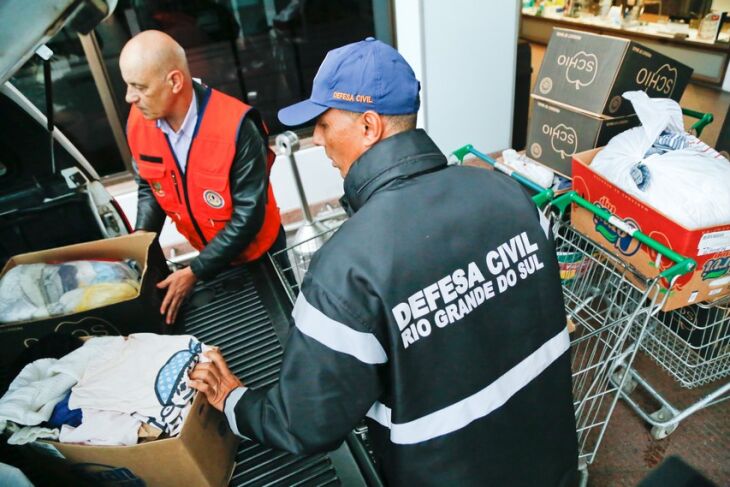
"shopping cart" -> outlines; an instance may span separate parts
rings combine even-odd
[[[312,237],[294,244],[282,250],[270,255],[270,259],[277,274],[286,291],[288,296],[292,303],[294,303],[299,292],[300,287],[309,265],[312,258],[316,252],[337,230],[345,220],[344,218],[336,218],[320,221],[326,229],[320,233]],[[286,255],[289,259],[281,259],[282,255]],[[288,262],[288,265],[283,265],[282,262]]]
[[[692,389],[707,386],[698,393],[688,391],[678,394],[668,390],[661,391],[634,368],[627,364],[616,364],[616,372],[613,377],[614,383],[620,376],[622,383],[621,396],[634,411],[651,426],[651,434],[656,439],[663,439],[673,432],[683,420],[700,410],[730,399],[730,380],[721,381],[730,375],[730,298],[710,303],[699,303],[672,311],[653,313],[644,328],[632,327],[631,334],[634,345],[651,358],[683,388]],[[688,130],[699,137],[706,126],[714,120],[712,114],[683,109],[684,115],[698,119]],[[668,398],[670,394],[682,397],[673,403]],[[650,401],[637,401],[639,394]],[[663,288],[661,292],[669,293],[669,289]],[[624,383],[624,375],[629,377]]]
[[[669,291],[679,277],[695,268],[695,262],[676,253],[626,224],[607,211],[590,203],[571,191],[550,202],[549,207],[557,210],[553,228],[563,287],[563,292],[569,328],[575,328],[571,339],[574,395],[581,466],[585,468],[593,461],[617,401],[636,385],[629,378],[635,356],[649,328],[669,297]],[[633,238],[673,261],[675,265],[652,278],[646,277],[615,254],[573,228],[563,216],[571,203],[577,205],[620,228]]]
[[[668,312],[657,312],[656,298],[651,298],[655,303],[646,319],[636,320],[636,324],[630,328],[632,348],[639,347],[682,386],[689,389],[714,383],[730,375],[730,300],[708,304],[698,304]],[[709,394],[694,397],[693,401],[682,409],[668,401],[666,392],[662,393],[626,362],[614,364],[611,388],[621,389],[621,396],[639,416],[652,426],[651,433],[655,439],[665,438],[675,430],[681,421],[698,411],[730,398],[730,381],[720,384]],[[550,190],[546,190],[470,146],[464,146],[453,154],[461,161],[468,154],[472,154],[512,177],[538,194],[534,198],[540,207],[548,203],[553,196]],[[713,121],[713,115],[688,109],[682,109],[684,115],[698,119],[688,131],[699,137],[706,126]],[[658,404],[658,408],[649,413],[631,394],[637,388],[650,396]],[[619,293],[616,297],[622,297],[629,308],[637,308],[640,304],[634,299]],[[565,196],[558,206],[562,205],[564,211],[569,202],[580,202],[576,195]],[[667,296],[670,290],[654,283],[652,292],[661,292]],[[672,269],[688,273],[691,260]],[[620,224],[618,229],[631,236],[634,228]],[[611,289],[616,286],[621,287],[621,283],[614,277],[606,283]],[[570,309],[569,291],[565,287],[566,308]],[[682,262],[682,257],[675,254],[675,262]],[[574,230],[564,230],[564,234],[576,233]],[[641,278],[637,275],[634,282],[641,283]],[[610,215],[606,214],[602,218],[608,222]],[[570,265],[569,261],[561,265]]]
[[[571,334],[571,367],[582,485],[587,484],[588,467],[594,460],[622,390],[634,386],[625,370],[630,370],[638,349],[637,345],[651,321],[659,312],[669,295],[663,283],[669,283],[670,290],[678,277],[694,269],[696,263],[674,252],[617,219],[606,210],[591,204],[572,191],[554,199],[552,191],[541,187],[508,167],[468,145],[453,153],[461,162],[468,153],[478,157],[537,193],[533,198],[537,205],[551,211],[552,227],[560,269],[568,327]],[[564,215],[571,204],[579,205],[596,216],[611,222],[633,237],[676,263],[661,274],[651,279],[644,276],[613,253],[571,227]]]

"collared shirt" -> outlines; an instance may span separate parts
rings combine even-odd
[[[185,172],[188,154],[198,117],[198,110],[195,92],[193,91],[191,102],[184,120],[179,130],[175,132],[165,119],[161,118],[157,120],[157,126],[167,135],[175,155],[182,171]]]

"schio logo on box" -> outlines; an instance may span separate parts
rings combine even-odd
[[[563,54],[559,55],[557,59],[558,66],[566,67],[566,79],[570,84],[574,84],[576,89],[590,85],[595,80],[598,67],[598,60],[595,54],[580,51],[572,56]]]
[[[708,260],[703,266],[701,276],[702,280],[710,280],[719,278],[725,276],[730,270],[730,256],[726,256]]]
[[[542,124],[542,133],[550,138],[553,151],[560,154],[563,159],[574,154],[577,151],[578,139],[576,132],[573,128],[561,123],[554,127],[547,124]]]
[[[620,253],[626,256],[631,256],[637,253],[641,245],[637,240],[633,239],[630,235],[610,224],[606,221],[594,215],[593,222],[595,226],[595,230],[617,249]],[[615,214],[615,208],[605,196],[593,204]],[[636,229],[640,231],[640,227],[635,220],[626,217],[623,221]]]
[[[678,74],[677,69],[665,63],[660,68],[655,71],[643,68],[638,71],[636,77],[636,83],[646,91],[652,91],[669,97],[673,92],[677,79]]]

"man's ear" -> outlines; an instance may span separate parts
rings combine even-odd
[[[385,132],[385,126],[383,118],[377,113],[373,111],[365,111],[360,120],[362,127],[362,133],[364,137],[364,142],[367,147],[371,147],[377,143],[382,139]]]
[[[184,77],[183,73],[179,70],[173,70],[168,73],[167,78],[167,83],[171,83],[172,91],[175,95],[181,92],[184,85]]]

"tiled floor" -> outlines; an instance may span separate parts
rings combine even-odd
[[[678,455],[719,486],[730,486],[730,400],[698,412],[683,421],[675,432],[664,440],[656,440],[651,436],[649,427],[624,403],[620,401],[616,408],[594,463],[589,468],[589,487],[634,487],[655,467],[670,455]],[[715,114],[715,122],[707,127],[701,138],[710,145],[715,144],[730,103],[730,93],[690,83],[680,103],[684,107]],[[667,399],[679,408],[684,408],[729,380],[730,376],[700,389],[683,389],[668,375],[646,356],[638,355],[636,368]],[[544,46],[532,45],[532,82],[536,79],[545,49]]]
[[[651,436],[649,427],[623,402],[618,403],[595,461],[589,468],[589,487],[633,487],[665,458],[676,454],[719,486],[730,486],[730,400],[711,407],[701,410],[680,423],[676,431],[663,440],[656,440]],[[730,379],[729,377],[699,389],[681,389],[668,375],[645,356],[639,354],[636,365],[641,374],[671,402],[679,408],[687,407],[704,395],[708,394]]]

